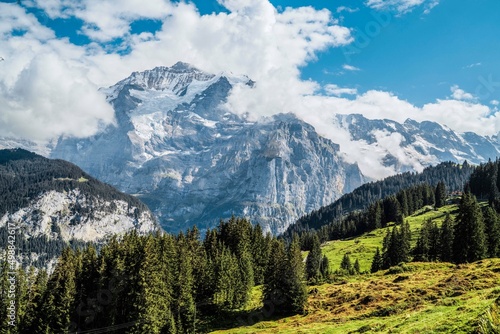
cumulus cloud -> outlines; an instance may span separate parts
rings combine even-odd
[[[33,139],[91,135],[104,126],[113,122],[113,111],[98,91],[98,87],[111,85],[134,72],[184,61],[212,73],[224,71],[247,75],[257,83],[253,89],[243,84],[234,88],[226,106],[229,110],[246,115],[251,119],[291,111],[315,127],[319,133],[338,143],[349,161],[357,161],[364,172],[373,177],[387,176],[395,171],[383,165],[375,148],[353,142],[345,130],[337,129],[333,121],[335,114],[360,113],[371,119],[389,118],[403,123],[408,117],[418,121],[429,120],[440,122],[459,132],[472,131],[485,135],[495,134],[500,127],[500,118],[498,112],[478,103],[457,86],[449,100],[440,100],[418,107],[388,92],[372,90],[360,93],[355,89],[332,84],[321,87],[317,82],[300,79],[300,68],[315,60],[318,53],[332,47],[346,46],[353,41],[351,30],[339,24],[330,11],[308,7],[277,9],[267,0],[219,0],[229,11],[202,16],[192,3],[157,0],[145,1],[125,0],[117,6],[110,0],[45,0],[30,0],[31,5],[42,9],[52,18],[76,17],[83,21],[82,33],[87,35],[92,42],[88,45],[79,46],[71,44],[68,39],[56,39],[54,32],[40,24],[35,17],[16,5],[0,4],[0,49],[5,60],[0,62],[0,132],[4,134]],[[406,11],[423,4],[425,0],[369,0],[370,7],[381,10],[389,6]],[[135,34],[130,31],[130,23],[141,18],[160,20],[162,25],[159,31]],[[121,37],[130,53],[123,54],[104,48],[103,42]],[[377,150],[396,150],[398,138],[379,133],[382,145]],[[354,71],[360,69],[346,63],[342,69]],[[22,35],[13,36],[13,30],[24,31]],[[316,94],[324,91],[328,96]]]
[[[81,62],[75,61],[75,57],[81,56],[81,50],[64,41],[55,40],[53,32],[45,27],[41,26],[33,15],[27,14],[18,6],[0,3],[0,48],[4,59],[0,64],[0,132],[3,136],[18,137],[37,140],[49,139],[61,135],[69,135],[81,137],[94,134],[102,125],[112,123],[114,119],[114,113],[110,105],[105,101],[105,97],[97,91],[98,87],[87,78],[86,71]],[[15,36],[11,36],[13,30],[19,33]]]
[[[83,0],[79,1],[69,0],[32,0],[27,4],[43,10],[51,19],[60,18],[67,18],[74,17],[83,21],[82,33],[94,40],[105,42],[128,35],[130,32],[130,23],[138,19],[144,18],[161,20],[172,14],[174,7],[170,2],[162,0],[120,0],[119,4],[112,0]]]
[[[324,87],[324,91],[329,95],[339,96],[346,95],[356,95],[357,93],[357,89],[353,88],[349,88],[341,87],[335,84],[329,84]]]
[[[353,13],[359,11],[359,8],[352,8],[344,6],[341,6],[337,8],[337,13],[347,12],[349,13]]]
[[[279,12],[268,0],[220,0],[229,12],[202,16],[192,3],[157,0],[147,1],[125,0],[118,6],[112,1],[31,0],[22,3],[42,9],[50,18],[64,18],[75,17],[83,21],[83,32],[93,41],[89,45],[77,46],[64,39],[56,39],[54,32],[41,24],[21,7],[13,4],[0,4],[0,47],[4,61],[0,62],[0,98],[2,102],[0,125],[3,134],[35,139],[56,137],[60,135],[86,136],[94,133],[103,125],[113,122],[113,111],[98,92],[98,87],[112,85],[135,71],[184,61],[211,72],[229,71],[248,75],[260,83],[261,89],[287,84],[283,91],[300,96],[313,93],[318,87],[317,83],[300,81],[300,67],[315,59],[317,51],[350,43],[352,39],[349,28],[340,26],[329,10],[317,10],[311,7],[289,8]],[[130,34],[130,22],[141,18],[158,19],[162,22],[161,29],[155,33]],[[101,42],[123,37],[131,52],[125,55],[105,49]],[[278,110],[281,102],[276,99],[269,99],[270,105],[265,111]],[[14,36],[13,32],[22,30],[23,34]]]
[[[458,85],[453,85],[450,89],[452,93],[452,98],[456,100],[473,100],[476,98],[471,94],[466,92],[462,89],[460,89]]]

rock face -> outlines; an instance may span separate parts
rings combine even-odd
[[[51,156],[71,161],[96,177],[128,193],[138,194],[153,211],[166,231],[177,232],[196,224],[201,230],[216,225],[220,219],[235,215],[248,217],[255,223],[261,223],[264,229],[277,234],[303,214],[332,202],[344,193],[352,190],[365,181],[357,165],[344,162],[336,144],[318,135],[313,127],[289,114],[280,114],[258,122],[251,122],[240,116],[227,111],[222,106],[234,85],[254,85],[247,77],[236,77],[224,74],[214,75],[205,73],[186,64],[179,63],[171,67],[161,67],[148,71],[133,74],[105,91],[116,112],[117,123],[96,136],[85,139],[60,139]]]
[[[348,131],[353,141],[357,142],[362,149],[377,151],[383,164],[388,167],[393,167],[395,172],[414,171],[416,166],[429,166],[445,161],[462,162],[466,159],[469,163],[478,164],[496,158],[500,152],[500,147],[496,136],[490,137],[483,137],[471,132],[460,134],[443,125],[428,121],[419,122],[409,119],[402,124],[391,120],[370,120],[359,114],[350,114],[348,115],[336,115],[335,120],[336,125]]]
[[[66,245],[82,245],[90,242],[98,246],[107,241],[113,236],[135,231],[140,234],[152,233],[161,230],[155,218],[147,206],[132,196],[123,193],[93,178],[74,165],[65,161],[48,159],[22,149],[0,150],[0,240],[6,241],[9,235],[15,235],[16,255],[19,262],[26,266],[30,265],[49,268]]]
[[[50,240],[61,240],[68,243],[75,240],[83,242],[93,242],[98,243],[106,240],[115,235],[120,235],[135,230],[140,234],[153,233],[158,227],[150,211],[135,211],[139,209],[121,200],[108,201],[88,194],[84,194],[78,188],[63,192],[52,190],[44,192],[31,200],[27,206],[20,208],[14,212],[4,214],[0,221],[0,227],[6,227],[8,222],[19,228],[25,237],[46,237]]]

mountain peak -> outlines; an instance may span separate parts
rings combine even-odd
[[[183,62],[179,61],[169,68],[170,70],[181,71],[200,71],[200,70],[188,63]]]

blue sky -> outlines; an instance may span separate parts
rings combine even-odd
[[[105,124],[112,122],[113,112],[97,91],[99,87],[111,85],[136,71],[183,61],[213,73],[223,71],[248,75],[260,84],[252,92],[237,90],[227,106],[235,111],[263,116],[280,112],[294,112],[312,124],[323,134],[332,132],[325,124],[337,113],[361,113],[370,118],[432,120],[445,124],[459,132],[473,131],[486,135],[496,134],[500,129],[500,115],[498,108],[500,97],[500,0],[330,0],[312,1],[262,0],[198,0],[191,2],[160,0],[122,0],[119,6],[112,0],[20,0],[0,2],[0,79],[0,130],[15,136],[48,139],[63,135],[85,136],[96,132]],[[42,130],[26,125],[26,117],[47,124]],[[71,100],[83,93],[88,105]],[[68,93],[65,99],[60,98],[62,91]]]

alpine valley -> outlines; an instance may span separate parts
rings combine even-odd
[[[148,205],[166,231],[175,233],[196,224],[202,231],[233,215],[247,217],[254,223],[260,223],[264,230],[279,234],[303,215],[331,203],[371,179],[364,176],[357,164],[348,162],[340,146],[318,134],[313,127],[291,114],[279,114],[252,122],[245,116],[230,112],[224,105],[234,85],[256,85],[250,78],[226,73],[214,74],[206,73],[188,64],[179,62],[171,67],[159,67],[142,72],[135,72],[129,77],[102,91],[115,109],[116,123],[89,139],[61,138],[43,151],[52,157],[71,161],[95,177],[127,193],[136,195]],[[389,120],[371,120],[359,115],[331,115],[332,131],[339,129],[349,132],[351,139],[358,149],[376,152],[379,162],[394,173],[419,170],[423,167],[446,161],[479,163],[495,158],[500,151],[497,136],[486,137],[471,133],[460,134],[439,123],[408,120],[402,124]],[[12,146],[16,143],[4,140],[2,146]]]

